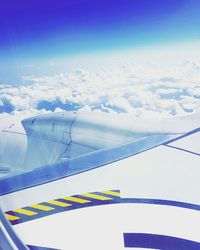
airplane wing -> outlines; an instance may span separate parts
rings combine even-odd
[[[198,115],[159,122],[133,119],[121,117],[117,119],[109,115],[104,115],[62,113],[44,115],[26,119],[22,121],[24,130],[17,131],[15,125],[2,129],[2,136],[13,134],[21,138],[7,143],[1,141],[3,155],[1,162],[2,169],[0,181],[1,227],[0,235],[5,249],[68,249],[72,250],[95,249],[121,250],[126,249],[200,249],[200,187],[199,183],[200,175],[200,119]],[[16,149],[18,153],[13,155],[14,163],[10,158]],[[4,150],[10,147],[10,151]]]

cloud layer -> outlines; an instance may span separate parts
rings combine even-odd
[[[34,114],[38,112],[58,110],[100,110],[104,112],[126,113],[130,113],[138,117],[154,117],[182,115],[194,113],[200,111],[200,64],[193,61],[184,61],[178,65],[171,67],[162,66],[158,63],[148,62],[133,62],[125,63],[111,67],[106,67],[92,72],[78,69],[66,74],[62,73],[51,76],[36,77],[32,76],[28,76],[24,77],[24,84],[16,86],[3,84],[0,85],[0,113],[9,113],[28,112]]]

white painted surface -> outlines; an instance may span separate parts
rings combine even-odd
[[[200,157],[189,153],[164,146],[160,146],[153,149],[111,164],[66,178],[10,194],[6,195],[0,197],[0,203],[4,211],[12,210],[18,208],[70,195],[106,190],[117,189],[121,191],[121,197],[162,199],[185,202],[189,203],[200,204]],[[200,217],[199,212],[181,208],[169,207],[154,205],[130,204],[95,207],[66,212],[23,223],[15,226],[16,230],[24,241],[29,244],[53,247],[72,250],[87,249],[107,249],[120,250],[124,249],[122,235],[127,229],[131,232],[140,232],[157,233],[180,237],[197,241],[200,241],[199,230],[200,232]],[[198,150],[199,133],[190,136],[182,140],[179,145],[186,147],[187,145],[187,150]]]
[[[108,205],[93,207],[79,209],[61,213],[35,220],[16,225],[14,228],[19,235],[24,240],[26,244],[59,248],[63,250],[81,250],[85,249],[90,250],[100,250],[104,249],[109,250],[121,250],[128,249],[124,247],[123,233],[148,233],[172,236],[190,240],[200,242],[200,212],[188,209],[167,206],[144,204],[116,204],[114,205]]]

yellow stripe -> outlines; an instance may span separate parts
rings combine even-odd
[[[64,207],[72,206],[72,204],[62,202],[54,200],[50,200],[52,201],[48,201],[48,203],[52,204],[57,206]]]
[[[31,205],[30,207],[44,211],[49,211],[54,210],[54,208],[47,206],[39,204],[33,204],[35,205]]]
[[[80,195],[83,196],[95,199],[100,200],[112,200],[112,198],[107,197],[95,194],[89,193],[84,194]]]
[[[26,215],[30,216],[35,215],[38,213],[25,209],[14,209],[16,210],[12,210],[15,212]]]
[[[78,203],[83,203],[81,204],[92,202],[90,201],[85,199],[69,196],[71,197],[67,197],[61,198],[69,201],[77,202]]]
[[[20,219],[21,218],[13,215],[7,214],[6,215],[7,219],[10,221],[12,221]]]
[[[120,197],[120,192],[112,191],[108,190],[106,191],[102,191],[100,192],[106,194],[110,195]]]

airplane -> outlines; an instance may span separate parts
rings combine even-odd
[[[0,250],[7,250],[49,250],[63,249],[70,250],[116,250],[137,249],[196,250],[200,249],[200,124],[200,115],[196,114],[187,116],[161,119],[135,118],[130,115],[117,115],[98,112],[66,112],[43,114],[27,118],[13,116],[3,120],[0,125]]]

